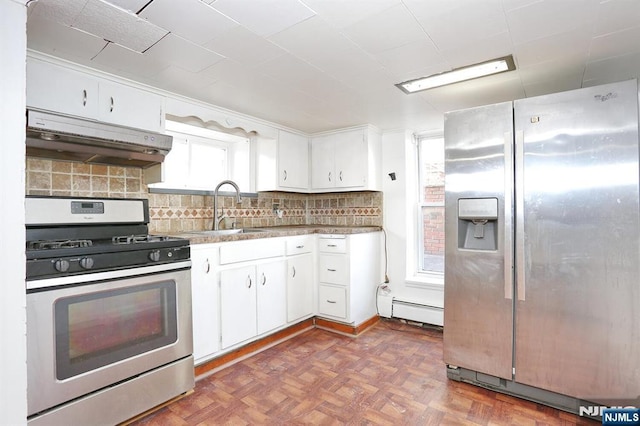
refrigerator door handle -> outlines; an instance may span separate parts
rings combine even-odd
[[[524,220],[524,131],[515,131],[515,174],[516,222],[515,226],[516,250],[516,271],[517,297],[519,301],[524,301],[526,285],[525,280],[525,258],[526,260],[525,249]]]
[[[513,172],[514,168],[513,145],[513,136],[512,132],[504,132],[504,160],[505,177],[504,188],[504,224],[503,228],[504,236],[504,295],[505,299],[513,299],[513,257],[514,253],[513,242],[513,183],[514,179]]]

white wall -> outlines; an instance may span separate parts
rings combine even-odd
[[[0,0],[0,90],[0,142],[2,149],[0,156],[0,223],[2,227],[0,242],[0,285],[2,293],[0,299],[0,424],[17,425],[26,423],[27,406],[26,391],[26,370],[25,269],[24,191],[25,161],[25,75],[26,53],[26,8],[23,2],[11,0]]]
[[[390,132],[385,132],[382,137],[382,158],[384,206],[384,227],[387,233],[388,273],[392,294],[395,299],[442,308],[444,304],[444,290],[441,283],[430,283],[423,278],[415,275],[417,259],[414,248],[417,243],[418,234],[416,218],[417,214],[416,206],[417,182],[417,164],[412,132],[405,130]],[[387,175],[392,172],[396,173],[396,180],[392,181]]]

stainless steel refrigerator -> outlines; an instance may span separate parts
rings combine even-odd
[[[447,113],[445,117],[445,221],[446,233],[444,327],[444,359],[449,377],[576,412],[588,402],[605,405],[640,403],[640,236],[638,114],[638,88],[636,80],[627,81]]]

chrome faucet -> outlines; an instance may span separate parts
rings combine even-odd
[[[218,230],[220,222],[224,217],[222,210],[219,216],[218,214],[218,194],[220,187],[226,184],[233,186],[236,192],[236,203],[241,203],[242,199],[240,194],[240,190],[237,184],[230,180],[224,180],[217,185],[214,191],[214,204],[213,208],[214,212],[213,230]]]

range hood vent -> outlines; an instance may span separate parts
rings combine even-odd
[[[42,157],[54,159],[137,167],[148,167],[162,162],[172,147],[172,136],[73,117],[35,110],[27,110],[26,152],[28,156]]]

